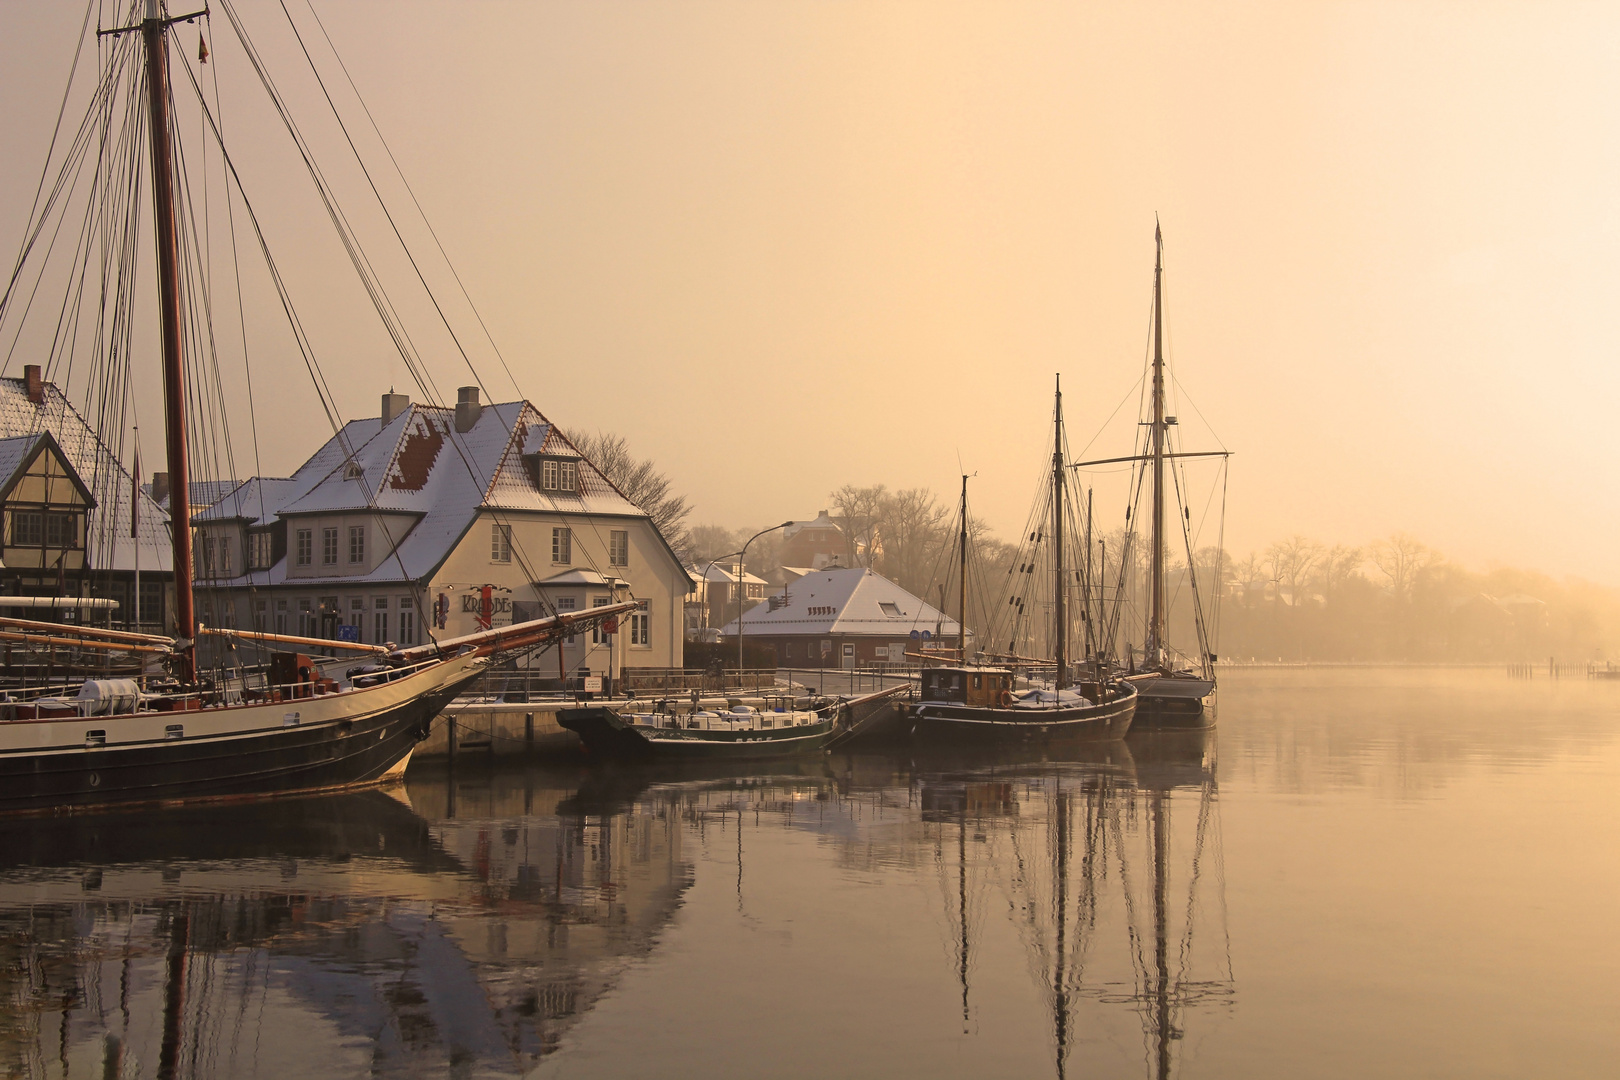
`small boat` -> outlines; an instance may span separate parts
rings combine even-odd
[[[785,696],[768,700],[765,710],[741,703],[722,710],[695,709],[681,713],[662,701],[651,711],[620,711],[600,705],[560,710],[558,724],[579,735],[588,753],[608,759],[679,759],[730,760],[771,758],[822,751],[836,733],[842,701],[813,703],[811,708],[798,708],[792,698]]]
[[[1039,517],[1050,515],[1050,572],[1056,587],[1052,596],[1051,659],[1037,662],[1053,671],[1050,685],[1019,687],[1012,667],[967,663],[966,616],[968,545],[967,477],[963,477],[960,511],[957,658],[960,663],[922,671],[916,700],[904,706],[902,717],[916,745],[935,745],[963,741],[1015,742],[1068,739],[1121,739],[1129,732],[1139,697],[1136,686],[1109,676],[1073,682],[1068,653],[1070,611],[1064,602],[1073,571],[1066,565],[1064,539],[1067,523],[1064,509],[1068,467],[1065,461],[1061,386],[1055,391],[1053,452],[1048,503]],[[1032,557],[1028,572],[1031,577],[1036,567]],[[1023,608],[1015,596],[1009,606]]]

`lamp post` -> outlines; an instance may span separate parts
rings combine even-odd
[[[721,555],[711,559],[705,567],[703,573],[703,593],[704,629],[708,629],[710,622],[710,612],[711,606],[709,592],[711,585],[709,574],[712,569],[721,559],[725,559],[740,555],[740,551]]]
[[[738,633],[739,667],[739,681],[744,666],[743,659],[743,640],[744,636],[743,619],[746,587],[744,582],[745,554],[748,546],[756,539],[771,531],[792,526],[794,522],[790,520],[762,530],[745,542],[739,555],[737,582],[739,597]]]

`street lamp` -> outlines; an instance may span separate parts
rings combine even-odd
[[[744,666],[743,657],[743,618],[746,586],[744,582],[745,564],[745,555],[747,548],[753,541],[769,532],[792,526],[794,522],[790,520],[762,530],[749,538],[739,553],[738,573],[737,577],[739,594],[738,636],[739,660],[739,680]]]
[[[711,585],[709,575],[714,565],[723,559],[742,554],[738,551],[717,556],[709,561],[703,572],[703,598],[704,630],[709,628],[711,606],[709,592]]]

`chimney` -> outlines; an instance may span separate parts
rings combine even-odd
[[[24,366],[24,378],[28,399],[37,406],[44,403],[44,392],[40,366],[36,364]]]
[[[481,411],[478,386],[459,387],[455,418],[455,425],[457,432],[464,433],[470,431],[478,421]]]
[[[169,474],[165,471],[154,472],[151,488],[151,496],[154,501],[160,504],[166,503],[169,493]]]
[[[386,394],[381,396],[381,425],[385,428],[395,419],[406,411],[410,405],[410,399],[408,395],[397,394],[392,389]]]

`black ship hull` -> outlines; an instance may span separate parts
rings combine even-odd
[[[906,706],[902,718],[908,725],[914,746],[957,744],[967,742],[990,743],[1017,743],[1123,739],[1132,727],[1138,695],[1134,687],[1128,685],[1114,697],[1094,705],[1044,708],[1015,708],[975,707],[953,702],[921,702]]]
[[[628,723],[617,713],[602,706],[559,710],[558,724],[578,734],[588,753],[610,760],[752,760],[784,757],[823,751],[835,733],[835,719],[830,715],[813,724],[765,730],[695,730],[679,728],[650,729]]]
[[[1129,681],[1137,687],[1139,697],[1134,724],[1137,730],[1182,730],[1201,729],[1213,726],[1214,717],[1206,702],[1215,689],[1215,680],[1178,676],[1151,675],[1130,677]]]
[[[454,661],[379,687],[275,703],[212,709],[0,723],[0,814],[44,814],[180,802],[248,799],[362,787],[402,775],[412,750],[428,732],[434,718],[485,665]],[[172,737],[163,729],[173,726],[181,731]],[[89,745],[98,733],[105,743]]]

